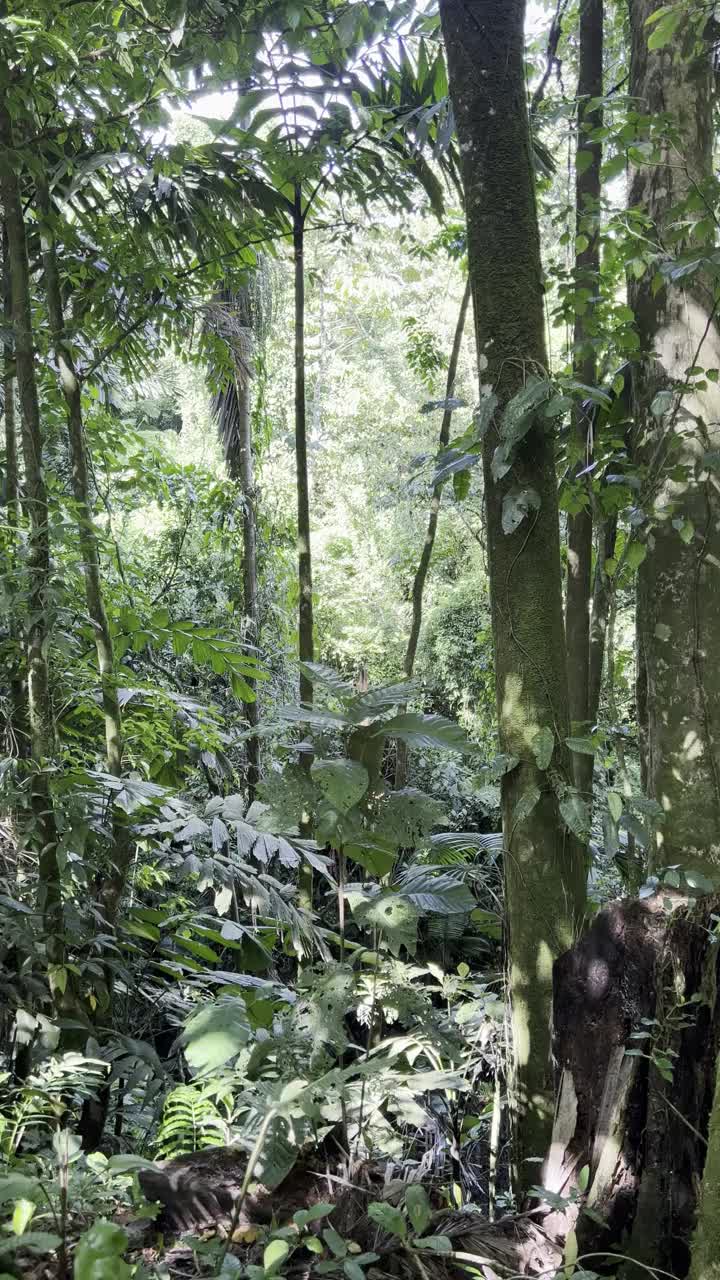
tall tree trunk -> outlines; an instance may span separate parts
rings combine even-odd
[[[17,578],[17,546],[20,523],[20,508],[15,399],[15,356],[12,332],[12,301],[11,278],[7,230],[3,225],[3,315],[5,330],[3,349],[3,392],[7,523],[10,542],[9,561],[12,594],[16,595],[19,585]],[[22,630],[15,605],[11,600],[8,621],[8,631],[15,655],[10,681],[10,735],[12,739],[12,754],[21,759],[27,755],[29,745],[24,677],[24,661],[21,657],[23,646]]]
[[[412,590],[412,621],[404,661],[404,672],[408,680],[412,678],[422,622],[424,591],[434,546],[442,497],[443,483],[434,486],[431,499],[426,536],[414,578]],[[459,310],[447,374],[445,394],[446,403],[453,397],[468,308],[471,296],[471,282],[468,278]],[[395,785],[400,788],[406,785],[408,771],[408,744],[398,740]],[[450,437],[452,409],[446,404],[443,414],[439,436],[439,450],[446,448]]]
[[[28,577],[28,620],[26,625],[28,714],[32,762],[32,803],[39,858],[39,905],[42,910],[47,953],[51,965],[61,965],[64,953],[62,892],[57,854],[57,828],[45,767],[54,750],[54,727],[51,704],[48,659],[49,632],[48,605],[50,570],[48,499],[43,470],[43,447],[32,326],[30,273],[18,171],[14,161],[12,123],[4,98],[0,95],[0,198],[4,210],[11,284],[13,333],[21,417],[21,435],[25,476],[26,503],[29,517],[27,569]]]
[[[299,184],[295,188],[293,216],[294,280],[295,314],[295,438],[298,523],[298,582],[299,592],[298,647],[301,662],[313,661],[314,653],[313,624],[312,574],[307,443],[305,357],[305,306],[304,239],[305,218],[303,213],[301,188]],[[300,680],[300,701],[311,706],[313,699],[313,682],[301,671]]]
[[[45,184],[38,184],[39,203],[42,214],[41,230],[46,301],[61,388],[65,402],[71,469],[71,484],[77,515],[77,528],[88,613],[92,624],[100,681],[105,733],[107,772],[118,778],[122,776],[123,739],[121,714],[116,682],[113,643],[104,602],[98,543],[94,525],[81,389],[65,325],[62,294],[49,192]],[[112,865],[101,886],[100,896],[109,924],[114,922],[125,883],[132,852],[132,843],[124,816],[116,812],[113,828],[113,850]]]
[[[243,605],[251,642],[257,646],[259,636],[259,622],[257,576],[257,526],[249,380],[247,376],[236,375],[236,384],[238,408],[238,474],[243,496]],[[247,739],[247,789],[249,803],[254,800],[260,773],[259,738],[254,735]],[[259,722],[259,709],[257,699],[257,681],[248,677],[247,682],[255,694],[255,700],[244,703],[246,718],[251,729],[256,728]]]
[[[543,374],[547,366],[542,275],[524,75],[524,0],[441,0],[440,10],[463,165],[469,255],[482,395],[496,394],[500,405],[483,446],[491,600],[501,750],[520,761],[503,779],[504,857],[514,1069],[515,1154],[520,1190],[538,1176],[523,1160],[543,1155],[553,1123],[553,1099],[550,1036],[553,960],[571,944],[585,901],[585,857],[579,842],[564,829],[557,795],[571,773],[564,742],[569,726],[554,447],[546,423],[534,421],[517,451],[510,473],[495,481],[491,465],[502,427],[502,409],[523,386],[526,371]],[[532,490],[534,507],[511,534],[503,531],[503,505],[509,494]],[[539,736],[554,743],[550,769],[540,769],[532,747]]]
[[[602,126],[602,108],[594,100],[601,98],[603,87],[603,0],[585,0],[580,6],[579,25],[579,70],[577,91],[576,246],[574,282],[576,289],[597,292],[600,263],[600,213],[602,144],[587,135]],[[568,563],[565,618],[568,665],[569,716],[573,733],[585,734],[592,723],[599,707],[590,704],[590,673],[593,525],[589,490],[584,484],[586,508],[569,516],[567,537]],[[574,372],[578,380],[587,386],[595,386],[597,375],[592,308],[586,304],[576,306],[574,333]],[[579,404],[573,414],[573,453],[577,471],[581,473],[591,460],[591,416]],[[594,757],[573,752],[573,769],[576,788],[591,802]]]
[[[688,367],[720,367],[720,341],[712,281],[692,276],[656,287],[652,268],[629,288],[641,344],[633,382],[636,459],[645,472],[641,504],[648,515],[645,558],[638,571],[639,700],[644,705],[647,790],[665,812],[651,856],[651,869],[677,863],[717,875],[720,856],[720,672],[715,656],[720,646],[720,597],[715,580],[720,556],[720,499],[717,473],[708,467],[706,455],[720,446],[720,391],[710,383],[708,391],[685,391]],[[709,45],[697,51],[696,34],[683,23],[670,43],[656,52],[648,49],[649,18],[656,9],[655,0],[631,0],[631,94],[640,112],[652,119],[667,113],[672,122],[673,138],[661,144],[659,160],[632,172],[628,203],[639,210],[659,245],[677,242],[677,228],[686,199],[704,198],[713,180],[712,63]],[[683,248],[703,254],[713,242],[706,228],[686,230]],[[684,57],[686,35],[692,52]]]
[[[295,436],[298,525],[298,649],[300,662],[312,662],[314,656],[311,541],[310,535],[309,480],[308,474],[305,359],[305,300],[304,245],[305,217],[302,207],[302,190],[299,183],[295,185],[293,211],[294,287],[295,317]],[[311,912],[313,907],[313,870],[309,863],[303,861],[299,874],[299,903]],[[300,702],[310,707],[313,702],[313,683],[301,668],[299,687]],[[311,835],[310,815],[303,815],[299,829],[303,838]],[[310,771],[311,756],[306,752],[301,758],[302,766]]]

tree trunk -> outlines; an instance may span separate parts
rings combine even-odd
[[[259,621],[257,579],[257,538],[256,499],[253,461],[249,379],[236,374],[236,385],[238,408],[238,473],[243,496],[243,603],[251,642],[257,646],[259,635]],[[246,740],[248,802],[254,801],[260,774],[259,739],[255,734]],[[247,682],[255,694],[255,700],[244,703],[246,718],[251,729],[256,728],[259,722],[259,709],[257,699],[257,681],[248,677]]]
[[[641,503],[649,518],[645,542],[647,553],[638,573],[639,704],[644,708],[644,769],[649,795],[657,800],[664,813],[651,855],[651,870],[675,864],[717,875],[720,862],[720,671],[714,657],[720,645],[720,597],[714,578],[720,554],[720,509],[717,474],[707,466],[706,454],[719,449],[719,389],[710,383],[708,391],[687,391],[686,370],[692,366],[719,367],[720,342],[712,284],[695,275],[657,287],[652,269],[629,286],[640,342],[640,354],[633,379],[635,456],[645,475]],[[711,250],[712,232],[686,230],[684,243],[677,244],[677,228],[686,199],[704,195],[712,181],[712,62],[709,47],[684,58],[685,36],[692,46],[697,37],[683,24],[671,43],[657,51],[648,50],[648,20],[657,7],[654,0],[633,0],[631,7],[631,94],[640,112],[654,118],[667,112],[673,123],[673,140],[661,143],[659,160],[633,172],[628,202],[644,216],[645,233],[699,254]]]
[[[306,390],[305,375],[305,294],[304,263],[304,222],[301,188],[296,185],[293,212],[294,274],[295,286],[295,436],[298,521],[298,576],[299,600],[298,641],[300,662],[312,661],[314,654],[313,627],[312,572],[310,531],[309,488],[307,456]],[[300,701],[311,706],[313,699],[313,686],[311,680],[301,671],[300,680]]]
[[[630,1260],[619,1273],[629,1279],[641,1273],[636,1263],[683,1277],[688,1271],[699,1184],[705,1162],[720,1037],[720,1006],[717,999],[719,953],[712,934],[719,903],[712,898],[687,909],[681,895],[662,889],[651,899],[614,902],[596,918],[589,933],[555,965],[555,1056],[559,1074],[556,1122],[542,1184],[553,1194],[566,1195],[582,1181],[586,1190],[579,1203],[544,1220],[546,1234],[557,1240],[574,1228],[581,1254],[625,1254]],[[712,1164],[706,1181],[708,1205],[717,1191]],[[580,1203],[592,1211],[594,1219],[578,1213]],[[698,1270],[697,1280],[714,1274]]]
[[[514,1064],[513,1104],[519,1189],[538,1176],[523,1160],[543,1155],[552,1126],[553,1102],[550,1033],[553,960],[571,944],[585,901],[585,857],[579,842],[564,828],[557,799],[571,772],[564,741],[569,729],[554,447],[546,422],[535,420],[519,446],[510,472],[496,482],[491,464],[502,426],[502,409],[524,385],[527,372],[545,375],[544,299],[525,88],[523,0],[441,0],[440,10],[463,165],[469,253],[482,396],[496,395],[500,406],[483,446],[490,582],[501,750],[520,761],[503,779],[506,899]],[[516,490],[532,492],[535,505],[514,532],[503,532],[503,501]],[[532,747],[539,734],[553,739],[551,768],[539,768]]]
[[[54,726],[51,706],[48,657],[50,631],[48,608],[50,572],[48,499],[43,470],[43,445],[33,343],[30,278],[26,237],[18,174],[12,163],[14,138],[11,120],[3,96],[0,100],[0,145],[6,154],[0,169],[0,198],[4,211],[11,279],[13,333],[21,417],[21,435],[25,475],[26,503],[29,516],[27,569],[28,577],[28,620],[26,624],[28,715],[32,761],[32,803],[35,826],[35,840],[39,850],[39,903],[43,916],[47,955],[51,965],[61,965],[64,953],[62,896],[57,853],[57,830],[45,765],[54,750]]]
[[[603,0],[586,0],[579,8],[579,69],[577,93],[577,125],[575,289],[597,293],[600,265],[600,213],[602,144],[589,140],[588,134],[602,126],[602,107],[592,102],[603,95]],[[585,508],[568,516],[567,548],[568,556],[565,623],[568,664],[569,717],[573,734],[587,734],[598,710],[590,704],[590,673],[593,525],[588,484],[583,484]],[[574,333],[574,375],[585,386],[596,385],[597,365],[594,344],[593,308],[586,303],[576,305]],[[573,413],[573,458],[578,472],[582,472],[592,460],[591,416],[578,404]],[[574,785],[591,802],[594,757],[573,752]]]
[[[20,521],[20,506],[15,403],[15,357],[12,333],[12,303],[11,278],[7,230],[3,226],[3,313],[5,336],[3,347],[3,397],[4,419],[6,500],[7,523],[10,543],[8,565],[11,576],[10,595],[15,596],[19,589],[17,552]],[[27,757],[29,743],[25,689],[22,629],[15,605],[11,602],[8,619],[8,631],[14,654],[10,683],[10,724],[11,754],[19,758]]]
[[[433,487],[426,536],[414,578],[412,590],[412,621],[404,661],[404,672],[408,680],[412,678],[422,621],[424,590],[435,541],[443,487],[443,482]],[[459,310],[447,374],[445,394],[446,403],[453,397],[468,308],[471,295],[471,284],[468,278]],[[396,763],[395,786],[401,788],[406,785],[408,770],[408,744],[398,740],[396,750]],[[439,436],[439,450],[446,448],[449,440],[453,409],[445,406]]]
[[[299,182],[295,187],[293,209],[294,284],[295,316],[295,435],[298,524],[298,650],[301,663],[313,661],[314,654],[311,541],[310,536],[309,481],[308,475],[305,360],[305,301],[304,246],[305,215],[302,208],[302,191]],[[299,903],[306,910],[313,911],[313,870],[309,863],[303,861],[299,874]],[[307,706],[313,704],[313,683],[301,668],[299,686],[300,702]],[[307,839],[311,834],[310,814],[303,815],[299,826],[300,834]],[[302,766],[309,771],[312,757],[306,751],[301,757]]]
[[[45,292],[53,344],[66,411],[73,495],[77,513],[78,542],[81,555],[87,607],[93,629],[100,680],[105,732],[107,770],[115,777],[121,777],[123,749],[122,722],[114,666],[113,643],[104,602],[98,544],[94,526],[80,385],[66,331],[53,225],[53,213],[47,188],[39,183],[38,190],[42,219],[42,240]],[[102,883],[100,896],[109,924],[115,920],[132,854],[132,844],[126,822],[117,812],[113,827],[113,852],[112,867]]]

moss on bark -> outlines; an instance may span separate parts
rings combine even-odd
[[[702,390],[688,388],[686,373],[691,366],[719,367],[720,345],[713,288],[698,274],[658,288],[652,269],[629,289],[641,345],[634,378],[635,455],[643,477],[642,507],[650,519],[645,534],[647,553],[638,573],[639,704],[642,708],[641,741],[646,787],[665,812],[651,856],[651,869],[677,863],[717,875],[720,870],[720,670],[713,658],[720,641],[720,497],[716,475],[709,469],[706,455],[719,447],[720,394],[712,383]],[[630,7],[632,36],[631,93],[641,111],[654,120],[666,113],[673,123],[656,159],[633,172],[628,203],[646,218],[646,234],[655,234],[659,243],[703,253],[713,235],[692,230],[693,216],[685,223],[684,242],[677,242],[684,201],[696,199],[712,176],[712,67],[709,47],[698,50],[687,28],[680,28],[676,41],[655,52],[648,48],[648,20],[656,8],[655,0],[634,0]],[[658,411],[657,392],[668,391],[667,412]]]
[[[536,1166],[523,1164],[526,1157],[543,1155],[552,1125],[552,1076],[550,1041],[553,960],[572,942],[575,925],[584,907],[584,853],[563,826],[550,772],[538,769],[532,747],[539,730],[550,729],[555,742],[552,764],[553,778],[569,777],[569,763],[561,745],[569,730],[554,445],[547,425],[534,424],[519,449],[510,473],[497,483],[492,476],[491,459],[498,442],[497,420],[485,436],[483,460],[499,726],[502,750],[520,760],[503,782],[507,918],[514,1049],[515,1150],[519,1189],[538,1178]],[[544,298],[524,72],[523,0],[442,0],[440,8],[462,159],[481,394],[495,393],[501,409],[531,376],[545,373]],[[502,531],[503,500],[513,487],[535,490],[540,503],[512,534]]]

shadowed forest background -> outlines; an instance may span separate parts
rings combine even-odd
[[[0,1277],[384,1280],[388,1277],[720,1277],[720,1123],[718,965],[720,926],[720,266],[716,132],[720,20],[709,0],[486,0],[252,0],[7,0],[0,8],[0,218],[2,225],[0,532]]]

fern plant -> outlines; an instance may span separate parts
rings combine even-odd
[[[217,1089],[215,1080],[204,1087],[192,1085],[181,1085],[172,1090],[166,1097],[156,1140],[157,1155],[163,1159],[190,1154],[203,1149],[227,1144],[230,1140],[230,1128],[218,1104],[211,1095]]]

